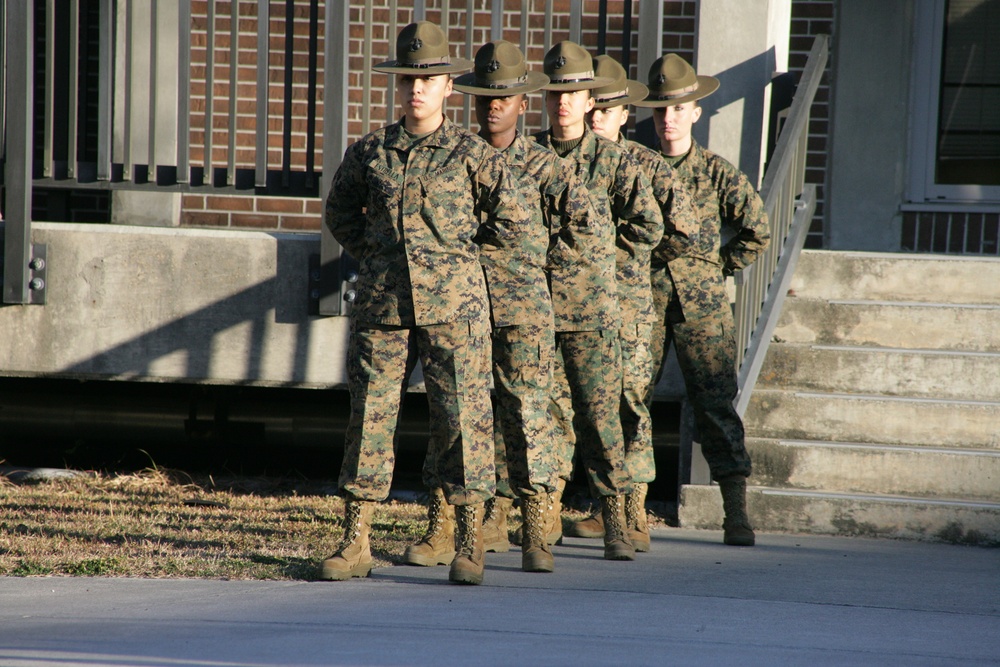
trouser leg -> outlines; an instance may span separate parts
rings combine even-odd
[[[494,387],[496,398],[495,427],[499,465],[501,451],[506,454],[504,464],[508,472],[510,498],[515,494],[525,496],[553,490],[559,473],[548,408],[551,388],[552,358],[554,351],[554,334],[551,328],[532,325],[503,327],[494,331],[493,344],[493,359]],[[504,494],[498,483],[498,493]]]
[[[492,409],[489,394],[490,350],[488,324],[477,322],[456,322],[416,328],[416,339],[423,369],[430,412],[430,436],[428,460],[434,464],[429,486],[442,488],[450,505],[461,506],[482,503],[495,494],[495,474]]]
[[[568,482],[572,477],[573,469],[573,460],[577,439],[573,424],[574,415],[572,394],[566,374],[560,341],[560,334],[556,334],[556,340],[553,359],[549,409],[553,450],[557,466],[558,477]]]
[[[590,331],[558,334],[566,375],[573,396],[574,424],[577,435],[579,452],[594,497],[620,494],[626,481],[624,466],[624,445],[620,421],[621,367],[620,343],[617,331]]]
[[[653,374],[650,350],[651,325],[647,323],[624,325],[620,331],[622,362],[622,388],[620,412],[625,451],[625,466],[629,481],[627,492],[636,484],[647,484],[655,480],[655,463],[652,444],[652,427],[649,407],[646,402],[646,394],[649,382]]]
[[[735,326],[732,313],[728,308],[706,316],[681,322],[671,325],[674,343],[692,407],[703,453],[715,480],[737,476],[748,477],[751,472],[751,461],[746,449],[743,423],[733,404],[737,394]]]
[[[339,485],[342,495],[357,500],[382,500],[387,497],[390,489],[395,458],[394,449],[394,434],[399,415],[401,390],[406,380],[406,360],[411,343],[411,330],[404,328],[353,325],[349,343],[347,364],[351,411],[345,438],[345,450],[339,478]]]

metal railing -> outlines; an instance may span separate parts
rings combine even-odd
[[[825,70],[829,48],[827,35],[819,35],[815,40],[764,177],[760,193],[769,217],[772,243],[751,266],[737,274],[735,313],[737,334],[739,392],[736,401],[736,408],[740,415],[744,414],[774,331],[795,266],[804,244],[816,205],[816,186],[805,184],[806,160],[811,106]]]
[[[372,61],[372,2],[354,3],[343,0],[284,0],[286,21],[274,17],[276,0],[237,0],[205,2],[204,26],[198,29],[205,39],[204,76],[203,111],[192,87],[192,51],[202,47],[192,43],[192,0],[0,0],[3,84],[0,88],[0,119],[6,140],[3,175],[7,197],[3,260],[3,303],[44,303],[44,279],[37,269],[43,250],[30,248],[32,187],[62,192],[73,190],[146,190],[225,194],[323,196],[351,138],[348,131],[350,78],[357,77],[364,100],[373,92],[371,69],[349,71],[351,12],[361,10],[364,62]],[[637,49],[633,52],[631,4],[627,2],[621,38],[621,59],[643,71],[662,48],[663,3],[644,3],[639,11]],[[305,146],[293,148],[291,87],[295,76],[291,45],[303,23],[307,24],[308,99]],[[432,3],[445,29],[456,16],[470,26],[478,3],[465,3],[464,17],[446,0],[436,3],[388,0],[389,34],[395,34],[402,19],[424,19]],[[343,313],[343,283],[324,275],[339,264],[340,247],[324,234],[320,263],[324,276],[318,312],[330,315]],[[519,12],[521,49],[529,44],[529,4],[490,0],[491,36],[509,35],[508,16]],[[543,31],[548,42],[561,18],[568,17],[570,38],[583,40],[583,3],[574,2],[561,12],[545,2]],[[604,53],[611,17],[606,0],[599,0],[596,51]],[[241,154],[235,136],[246,116],[254,119],[255,145]],[[255,84],[255,96],[242,111],[236,103],[240,84]],[[205,117],[204,141],[193,146],[192,118]],[[372,129],[368,105],[361,105],[361,134]],[[273,53],[271,37],[283,30],[285,53]],[[254,47],[240,47],[240,31],[253,31]],[[473,31],[469,29],[463,49],[469,58],[474,56]],[[292,166],[292,150],[304,152],[304,168]],[[213,136],[213,122],[226,126],[228,137]],[[470,119],[470,100],[465,98],[459,119]],[[393,88],[388,86],[385,109],[394,109]],[[325,100],[322,122],[316,119],[318,99]],[[284,66],[271,64],[272,57],[284,56]],[[282,131],[269,131],[269,124],[281,122]],[[315,162],[322,141],[322,166]],[[321,20],[326,39],[318,39]]]

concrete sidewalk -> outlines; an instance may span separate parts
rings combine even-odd
[[[653,550],[631,562],[604,562],[599,540],[568,539],[556,552],[556,573],[522,574],[519,550],[488,556],[485,583],[475,588],[448,584],[446,568],[395,567],[376,570],[369,579],[346,582],[269,582],[60,578],[0,578],[0,665],[6,667],[97,666],[170,667],[352,665],[996,665],[1000,664],[1000,550],[909,542],[774,534],[759,535],[757,548],[723,547],[720,532],[665,529],[654,532]]]

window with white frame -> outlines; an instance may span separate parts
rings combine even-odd
[[[910,179],[909,198],[912,204],[985,204],[991,207],[1000,204],[1000,37],[1000,0],[929,0],[917,3],[913,91],[914,122],[911,140],[913,172]]]

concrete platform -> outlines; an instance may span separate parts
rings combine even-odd
[[[345,582],[270,582],[61,578],[0,578],[0,666],[20,667],[104,665],[150,667],[361,665],[723,665],[1000,665],[1000,550],[884,540],[774,534],[759,535],[757,548],[723,547],[720,532],[666,529],[654,532],[652,551],[633,562],[604,562],[600,541],[568,538],[556,551],[556,573],[522,574],[519,551],[488,555],[486,579],[481,587],[462,587],[447,583],[447,568],[396,567],[376,570],[370,578]]]

